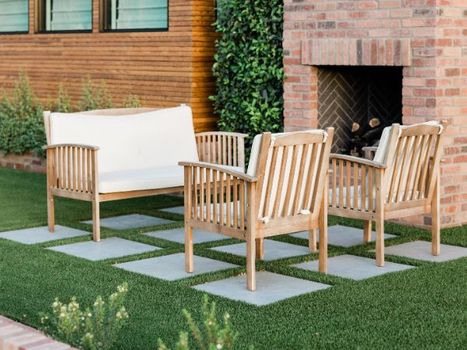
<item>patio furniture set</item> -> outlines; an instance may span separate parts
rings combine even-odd
[[[100,241],[99,202],[169,193],[184,192],[185,228],[185,270],[193,273],[193,229],[203,229],[246,241],[247,289],[253,292],[256,288],[255,261],[264,257],[264,238],[306,230],[309,232],[310,251],[317,251],[317,234],[319,230],[319,272],[327,273],[327,214],[365,220],[363,241],[370,242],[372,222],[376,223],[376,266],[384,266],[384,220],[419,214],[432,213],[432,255],[440,255],[439,172],[445,123],[431,122],[409,126],[393,125],[385,129],[373,160],[330,153],[334,129],[297,131],[276,134],[264,133],[254,138],[248,166],[245,173],[244,140],[246,135],[237,133],[213,132],[194,134],[191,108],[184,105],[175,108],[161,109],[121,109],[62,114],[45,112],[44,116],[47,136],[47,187],[49,232],[55,232],[54,196],[64,197],[92,202],[93,222],[93,240]]]

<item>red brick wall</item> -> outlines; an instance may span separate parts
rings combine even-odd
[[[442,166],[442,210],[444,227],[467,223],[467,22],[467,13],[464,0],[381,0],[377,1],[299,0],[284,0],[285,7],[284,40],[286,81],[284,87],[285,111],[285,129],[290,130],[318,126],[317,67],[312,65],[322,64],[326,58],[330,64],[343,65],[394,65],[403,66],[403,123],[408,124],[434,119],[447,119],[450,125],[446,142],[444,162]],[[416,224],[426,224],[430,220],[419,217],[410,221]]]
[[[46,173],[46,160],[37,156],[32,154],[16,155],[12,154],[6,155],[0,152],[0,167],[4,167],[14,169],[27,171],[31,172]]]

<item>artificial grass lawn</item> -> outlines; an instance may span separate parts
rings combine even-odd
[[[239,332],[238,348],[242,349],[251,344],[258,349],[350,348],[395,349],[407,348],[426,349],[467,349],[467,258],[440,264],[422,262],[401,258],[388,258],[388,260],[416,265],[416,269],[382,276],[358,282],[291,268],[290,264],[317,258],[315,254],[278,261],[258,264],[258,268],[302,278],[333,284],[334,288],[294,298],[264,307],[257,307],[213,296],[220,314],[229,311],[234,326]],[[187,328],[181,313],[182,308],[186,308],[199,320],[203,294],[188,287],[191,285],[234,275],[244,271],[244,267],[196,277],[178,282],[167,282],[113,268],[110,264],[183,251],[183,245],[140,235],[153,229],[115,231],[102,229],[103,237],[117,236],[163,247],[162,251],[100,262],[91,262],[43,249],[48,246],[61,245],[64,241],[28,246],[0,239],[0,313],[33,326],[39,326],[39,312],[49,311],[55,297],[68,301],[71,296],[77,296],[82,305],[89,305],[99,295],[109,295],[122,282],[127,281],[131,290],[126,301],[131,320],[122,332],[115,349],[155,349],[157,338],[162,338],[166,343],[174,344],[180,331]],[[46,225],[45,176],[4,169],[0,169],[0,231]],[[179,221],[175,223],[157,228],[179,227],[183,225],[181,216],[163,213],[157,209],[183,204],[181,198],[161,196],[151,198],[113,202],[102,205],[102,217],[133,213],[149,214]],[[90,231],[92,227],[78,223],[92,215],[88,203],[58,199],[56,208],[58,224]],[[385,244],[390,245],[418,239],[429,240],[430,234],[424,231],[388,223],[386,231],[401,236]],[[194,246],[197,254],[243,265],[245,259],[205,249],[217,245],[228,244],[231,240]],[[442,231],[442,242],[467,247],[467,227]],[[362,246],[351,248],[329,247],[330,256],[344,253],[374,257],[369,251],[374,245]],[[330,218],[330,223],[338,223],[361,227],[359,222]],[[306,241],[284,236],[280,240],[306,245]],[[83,237],[66,240],[72,242],[91,239]]]

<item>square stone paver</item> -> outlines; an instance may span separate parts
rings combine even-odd
[[[67,227],[56,225],[54,233],[50,233],[47,226],[41,227],[31,228],[0,233],[0,238],[6,239],[29,245],[64,239],[77,237],[82,236],[90,235],[90,232],[83,231]]]
[[[136,214],[127,215],[112,217],[104,218],[100,220],[101,226],[115,230],[125,230],[137,228],[141,228],[151,226],[174,223],[174,221],[169,220],[161,218],[144,215]],[[87,221],[82,222],[86,224],[92,225],[92,220]]]
[[[374,259],[349,255],[343,255],[339,256],[328,258],[328,274],[355,280],[361,280],[385,274],[387,273],[401,271],[414,268],[414,266],[399,264],[385,261],[385,267],[377,267]],[[293,266],[301,269],[313,271],[318,271],[319,260],[315,260],[294,265]]]
[[[257,290],[253,292],[248,290],[246,284],[246,275],[239,276],[194,286],[195,289],[234,300],[241,301],[259,306],[266,305],[293,297],[329,288],[331,286],[324,284],[300,279],[288,276],[287,276],[264,271],[256,273],[256,284]]]
[[[443,262],[458,259],[463,257],[467,257],[467,248],[441,244],[440,256],[433,256],[431,253],[431,242],[421,241],[415,241],[384,248],[387,255],[393,255],[405,257],[420,260],[434,262]]]
[[[140,254],[161,249],[161,248],[153,246],[116,237],[103,239],[103,240],[99,242],[90,241],[48,248],[51,250],[93,261],[103,260],[113,258],[117,258],[132,255]]]
[[[164,209],[160,209],[160,211],[174,214],[183,215],[184,215],[184,206],[179,206],[177,207],[168,208]]]
[[[355,228],[338,225],[329,226],[328,231],[328,243],[335,246],[350,247],[364,244],[363,239],[363,229],[359,229]],[[308,232],[304,231],[297,233],[291,235],[291,236],[308,240]],[[398,237],[391,234],[385,234],[383,239],[388,239]],[[371,242],[376,241],[376,233],[372,232]],[[318,235],[318,242],[319,240],[319,233]]]
[[[178,228],[174,229],[145,233],[145,235],[156,238],[160,238],[174,242],[183,244],[185,237],[184,228]],[[230,237],[225,236],[221,234],[211,232],[202,230],[194,229],[193,232],[193,242],[196,244],[229,239]]]
[[[185,255],[182,253],[170,255],[135,261],[113,265],[116,267],[129,271],[165,280],[172,281],[195,276],[206,273],[214,272],[231,268],[238,267],[236,265],[207,258],[198,256],[194,256],[194,273],[189,273],[185,272]]]
[[[296,245],[288,243],[265,239],[264,242],[264,260],[268,261],[304,255],[310,254],[308,247]],[[217,251],[245,257],[246,255],[246,243],[240,243],[236,244],[211,248],[210,249]]]

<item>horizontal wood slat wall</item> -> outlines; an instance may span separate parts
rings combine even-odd
[[[39,98],[44,102],[50,98],[55,98],[58,84],[63,83],[75,103],[80,97],[82,81],[88,75],[97,82],[104,80],[117,105],[130,93],[140,96],[145,106],[156,107],[171,107],[185,102],[193,107],[196,131],[214,130],[216,123],[208,97],[215,90],[211,71],[213,61],[215,33],[212,24],[215,19],[214,0],[169,0],[169,30],[161,32],[138,32],[102,33],[98,31],[100,0],[93,0],[93,16],[94,28],[92,33],[40,34],[36,32],[36,16],[37,0],[30,0],[30,34],[0,35],[0,88],[11,88],[20,70],[24,70],[28,75]]]

